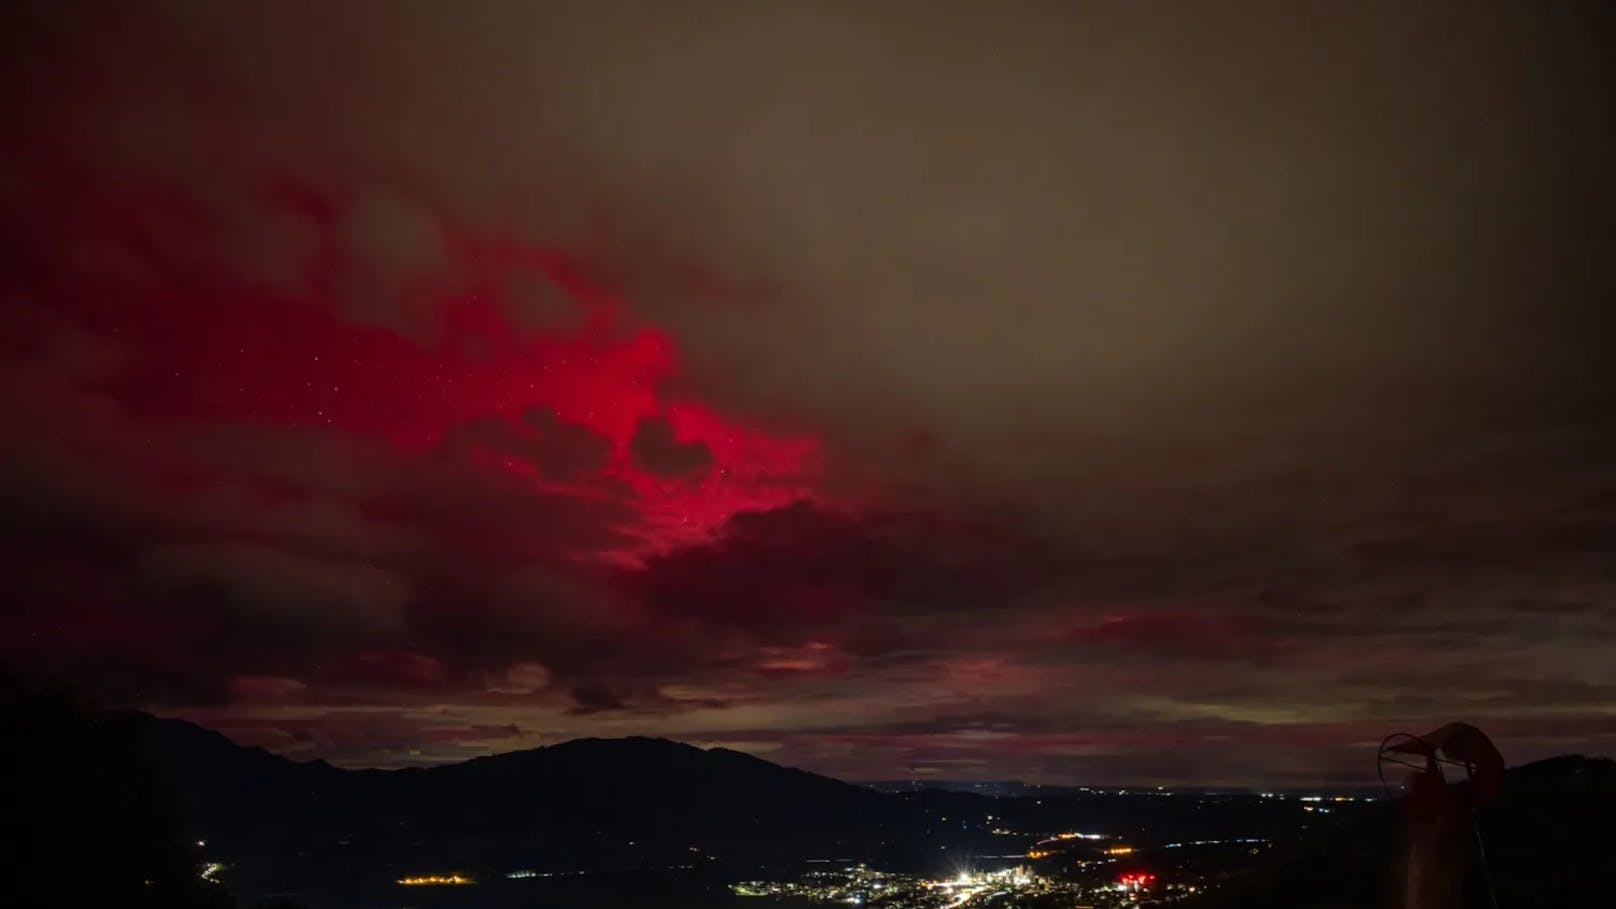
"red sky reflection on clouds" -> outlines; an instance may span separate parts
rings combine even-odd
[[[227,420],[287,428],[324,427],[387,441],[405,452],[427,453],[463,438],[455,453],[476,466],[527,476],[544,491],[586,499],[627,493],[638,520],[618,531],[638,542],[621,551],[572,553],[577,557],[634,563],[639,554],[705,539],[737,512],[765,510],[815,496],[823,445],[811,432],[780,433],[751,427],[678,390],[680,352],[673,336],[637,316],[628,302],[585,274],[567,253],[436,222],[422,263],[367,262],[348,231],[357,202],[285,183],[259,200],[260,211],[230,213],[232,217],[292,219],[304,233],[304,259],[274,281],[255,280],[230,267],[231,250],[220,248],[209,212],[173,191],[141,197],[120,186],[112,210],[78,209],[92,224],[57,221],[72,246],[98,240],[145,261],[136,281],[114,268],[99,275],[105,286],[76,282],[51,289],[82,326],[114,341],[119,365],[104,389],[140,419],[171,423]],[[580,440],[593,437],[600,451],[549,472],[514,449],[544,426]],[[395,298],[361,301],[362,313],[345,312],[346,283],[380,269]],[[523,325],[522,294],[540,297]]]
[[[679,343],[566,251],[452,222],[415,196],[317,186],[280,175],[196,190],[174,179],[145,182],[91,160],[81,173],[40,158],[20,209],[35,229],[19,242],[5,290],[24,304],[5,314],[10,394],[3,417],[27,441],[7,485],[43,519],[25,549],[7,556],[21,589],[19,610],[0,617],[24,664],[190,717],[199,705],[228,704],[209,724],[264,745],[254,711],[384,701],[400,712],[392,732],[417,745],[443,741],[436,724],[406,717],[404,704],[422,697],[501,702],[519,697],[545,716],[632,710],[644,717],[717,702],[712,696],[668,697],[669,681],[771,658],[735,620],[753,600],[705,613],[658,607],[636,581],[652,562],[724,540],[733,518],[828,505],[821,437],[804,429],[761,427],[709,405],[683,375]],[[290,240],[268,252],[260,245],[279,232]]]

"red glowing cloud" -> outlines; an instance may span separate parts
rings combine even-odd
[[[638,555],[704,539],[736,512],[764,510],[813,496],[822,445],[813,434],[778,435],[752,428],[673,388],[681,370],[676,339],[643,319],[566,253],[484,233],[395,202],[377,215],[375,202],[280,182],[272,190],[245,194],[249,210],[223,213],[175,191],[119,187],[49,199],[50,229],[42,233],[30,294],[117,350],[116,365],[100,386],[140,420],[158,423],[233,422],[292,428],[324,428],[385,441],[403,451],[456,457],[477,468],[517,473],[550,494],[628,500],[638,519],[618,531],[635,542],[627,551],[571,554],[634,561]],[[244,266],[229,241],[231,225],[246,219],[276,224],[300,237],[269,277]],[[62,268],[67,255],[97,264],[93,268]]]

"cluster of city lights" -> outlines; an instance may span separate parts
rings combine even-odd
[[[1012,900],[1055,896],[1078,897],[1081,891],[1075,882],[1055,880],[1038,875],[1025,866],[988,871],[978,870],[960,870],[953,876],[937,879],[877,871],[863,865],[854,865],[835,871],[815,871],[804,875],[796,881],[751,881],[732,884],[732,891],[739,896],[786,896],[823,904],[863,905],[874,901],[904,909],[965,909],[989,905],[1017,905],[997,902],[1007,897]]]
[[[1026,854],[1026,858],[1034,860],[1046,858],[1056,854],[1058,850],[1043,847],[1075,840],[1101,840],[1110,838],[1106,834],[1071,832],[1063,832],[1037,842]],[[1104,854],[1110,856],[1118,856],[1131,854],[1135,851],[1133,847],[1125,846],[1114,846],[1104,850]]]
[[[741,897],[787,897],[813,906],[857,906],[878,905],[895,909],[1012,909],[1025,906],[1081,905],[1098,909],[1140,909],[1144,906],[1170,906],[1204,889],[1205,884],[1180,879],[1164,883],[1156,874],[1133,866],[1124,871],[1114,869],[1099,877],[1045,876],[1026,866],[989,871],[964,869],[942,878],[878,871],[860,863],[831,870],[815,870],[785,881],[755,880],[731,884],[731,891]]]
[[[1038,845],[1059,841],[1064,841],[1076,839],[1093,840],[1107,839],[1106,834],[1092,833],[1070,832],[1061,832],[1050,838],[1040,841]]]
[[[404,886],[451,886],[476,884],[475,879],[456,873],[444,875],[435,875],[412,876],[399,879],[397,883]]]

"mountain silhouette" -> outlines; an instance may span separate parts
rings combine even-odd
[[[343,770],[321,761],[297,762],[260,749],[239,747],[221,735],[175,719],[148,719],[150,751],[186,804],[188,826],[227,853],[262,855],[288,849],[415,865],[428,856],[435,863],[510,861],[541,855],[559,866],[605,867],[718,855],[728,858],[800,855],[805,849],[868,848],[923,826],[924,817],[912,801],[721,748],[706,749],[658,738],[583,739],[439,766],[393,770]]]

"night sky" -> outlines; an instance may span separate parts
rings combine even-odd
[[[287,755],[366,767],[443,761],[586,736],[664,735],[850,778],[1008,778],[1069,783],[1294,784],[1373,780],[1373,742],[1461,718],[1489,730],[1512,762],[1564,752],[1616,754],[1616,144],[1612,13],[1606,4],[1179,4],[184,2],[12,2],[0,16],[0,529],[0,662],[66,680],[106,702],[186,718]]]

